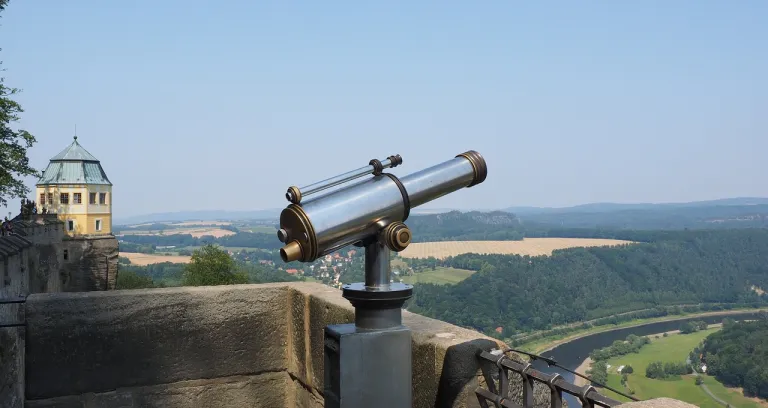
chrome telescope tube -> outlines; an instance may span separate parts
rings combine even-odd
[[[281,258],[286,262],[296,261],[311,262],[342,247],[362,241],[385,230],[395,246],[406,246],[410,241],[410,231],[401,223],[408,218],[411,209],[465,187],[470,187],[483,182],[487,175],[487,166],[482,156],[474,151],[469,151],[449,160],[399,179],[392,174],[382,173],[370,178],[341,188],[337,191],[296,204],[291,204],[281,212],[278,236],[286,245],[280,250]]]

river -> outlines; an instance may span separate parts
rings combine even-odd
[[[720,323],[723,319],[728,318],[735,320],[746,320],[756,317],[760,311],[722,315],[695,317],[671,321],[652,323],[634,327],[622,328],[610,331],[593,334],[559,345],[548,351],[541,353],[541,355],[554,358],[559,364],[571,370],[575,371],[578,367],[589,355],[590,351],[608,346],[616,340],[623,340],[631,334],[642,336],[677,330],[682,323],[689,321],[704,321],[710,324]],[[534,367],[544,372],[551,373],[557,372],[570,382],[574,382],[575,376],[559,368],[549,367],[543,361],[534,361]],[[581,405],[576,398],[566,394],[564,397],[570,407],[578,407]]]

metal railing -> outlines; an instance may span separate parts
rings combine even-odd
[[[487,388],[479,387],[474,391],[482,408],[496,407],[519,408],[534,408],[534,385],[537,381],[550,389],[550,407],[555,408],[563,408],[563,391],[579,399],[583,407],[615,407],[623,403],[622,402],[609,398],[599,393],[595,387],[589,384],[578,386],[567,381],[558,374],[548,374],[535,369],[531,363],[522,363],[511,359],[499,350],[493,353],[484,351],[477,355],[485,367],[494,365],[498,370],[497,375],[486,375]],[[521,396],[511,395],[509,375],[511,371],[522,378],[522,406],[516,402]],[[486,374],[486,370],[482,371]]]

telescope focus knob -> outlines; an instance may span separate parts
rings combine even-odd
[[[407,248],[411,241],[412,234],[409,228],[404,223],[397,221],[399,222],[392,222],[383,229],[381,236],[384,244],[392,251],[399,252]]]

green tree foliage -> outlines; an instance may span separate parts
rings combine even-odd
[[[625,341],[617,340],[610,346],[590,352],[590,358],[595,361],[607,360],[613,357],[626,355],[632,353],[637,353],[645,345],[650,343],[650,339],[647,337],[642,337],[632,334],[627,337]]]
[[[646,377],[653,379],[666,379],[668,378],[692,373],[692,368],[684,362],[666,362],[656,361],[649,364],[646,368]]]
[[[633,367],[631,365],[627,365],[622,369],[622,373],[625,374],[632,374],[634,371]]]
[[[700,330],[705,330],[708,328],[708,324],[703,321],[693,321],[689,322],[684,322],[679,329],[681,334],[689,334],[697,332]]]
[[[697,376],[695,382],[696,385],[702,385],[703,383],[704,382],[702,377],[701,376]]]
[[[480,212],[471,212],[463,213],[456,210],[448,213],[409,217],[408,224],[413,233],[413,242],[447,241],[452,240],[521,240],[525,236],[523,227],[519,220],[512,214],[500,211],[484,213]]]
[[[185,268],[183,278],[183,284],[186,286],[204,286],[248,283],[248,277],[245,273],[236,270],[236,266],[235,261],[231,258],[227,252],[213,245],[206,245],[193,253],[190,263]]]
[[[768,230],[757,229],[661,232],[656,235],[644,233],[646,238],[653,238],[648,243],[615,247],[578,248],[556,251],[549,257],[465,254],[444,260],[441,265],[478,271],[467,279],[455,285],[417,284],[407,308],[412,311],[484,332],[499,326],[514,333],[532,330],[547,330],[553,326],[601,318],[627,312],[642,311],[650,315],[668,312],[664,306],[707,304],[717,303],[747,305],[764,305],[768,299],[751,291],[750,286],[768,287],[768,263],[764,262],[768,248]],[[690,307],[680,307],[679,311],[689,311]]]
[[[735,387],[742,387],[746,396],[768,399],[768,316],[764,316],[760,319],[755,321],[734,323],[711,335],[705,339],[703,347],[704,361],[707,365],[707,374],[715,376],[717,380],[728,386]]]
[[[127,270],[128,271],[119,270],[116,285],[117,290],[130,289],[134,289],[151,288],[155,287],[152,278],[148,276],[140,275],[133,271]]]
[[[30,166],[26,151],[33,146],[36,140],[32,134],[25,130],[15,128],[14,123],[20,120],[20,114],[24,112],[20,104],[14,100],[13,96],[19,93],[19,89],[6,86],[4,77],[0,77],[0,206],[6,206],[9,199],[25,197],[30,191],[23,181],[23,177],[39,176],[39,172]],[[0,13],[4,10],[7,4],[7,0],[0,0]],[[0,72],[5,71],[0,68]]]
[[[607,383],[608,376],[607,371],[607,363],[604,361],[598,361],[593,363],[591,369],[587,373],[594,385],[599,385]]]

